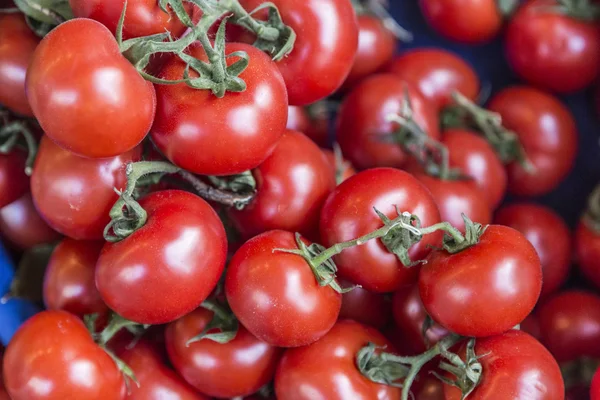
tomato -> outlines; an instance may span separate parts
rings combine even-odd
[[[541,335],[541,341],[555,357],[558,362],[564,362],[571,361],[583,356],[596,358],[600,357],[600,349],[597,345],[600,339],[600,298],[594,294],[581,291],[571,290],[559,293],[542,303],[537,313],[539,319]]]
[[[591,384],[590,392],[591,400],[600,400],[600,372],[600,368],[599,368],[594,375]]]
[[[521,330],[529,334],[538,340],[541,340],[541,335],[539,319],[536,313],[532,313],[528,316],[521,322],[520,327]]]
[[[473,101],[477,98],[480,87],[479,80],[473,68],[462,59],[453,53],[439,48],[422,48],[408,51],[398,56],[387,66],[385,70],[416,86],[424,97],[430,100],[440,109],[454,103],[452,99],[452,92],[457,91]]]
[[[191,313],[169,324],[166,331],[166,341],[169,357],[175,368],[184,379],[202,393],[219,398],[228,398],[247,395],[254,393],[273,378],[282,350],[265,343],[256,338],[241,325],[234,339],[227,343],[221,344],[209,339],[203,339],[187,345],[187,342],[205,330],[213,317],[213,312],[203,308],[199,308]]]
[[[386,351],[390,351],[390,344],[376,329],[349,320],[338,322],[322,339],[308,346],[286,350],[277,370],[275,380],[275,392],[278,400],[307,400],[322,399],[333,400],[362,399],[395,400],[400,399],[400,389],[370,381],[367,377],[363,376],[356,366],[355,359],[357,352],[369,343],[383,347],[387,347]]]
[[[0,103],[16,113],[26,116],[34,116],[25,93],[25,80],[27,69],[33,54],[40,40],[31,30],[27,24],[23,15],[18,13],[0,15]]]
[[[15,201],[29,191],[29,179],[25,173],[26,153],[16,149],[7,154],[0,154],[0,208],[1,208]]]
[[[97,259],[104,243],[100,241],[78,241],[66,238],[54,250],[46,268],[44,283],[43,297],[46,308],[50,310],[64,310],[83,318],[83,315],[97,313],[105,316],[109,310],[102,300],[95,285],[94,274]]]
[[[334,176],[336,175],[337,171],[337,161],[334,152],[328,149],[322,149],[322,150],[326,157],[333,172]],[[341,179],[343,181],[356,174],[356,171],[350,163],[346,160],[342,158],[342,162],[344,166],[342,175]]]
[[[247,238],[269,230],[282,229],[300,233],[314,238],[318,229],[319,213],[326,198],[335,186],[335,174],[331,174],[331,168],[329,162],[321,150],[313,142],[300,132],[286,131],[276,146],[273,152],[253,173],[257,183],[257,194],[250,204],[242,210],[231,209],[229,214],[239,231]]]
[[[121,55],[118,45],[109,30],[98,22],[88,19],[73,19],[58,26],[43,39],[35,51],[27,72],[26,83],[27,96],[34,114],[46,134],[60,146],[81,156],[97,158],[117,156],[134,148],[146,136],[154,119],[156,100],[153,85],[143,79],[125,57]]]
[[[76,399],[99,400],[123,400],[126,395],[126,386],[123,376],[110,356],[96,344],[80,319],[73,315],[63,311],[44,311],[32,317],[21,326],[7,347],[3,364],[4,380],[8,393],[13,400],[53,400]]]
[[[523,203],[506,206],[499,210],[495,216],[494,223],[511,227],[521,232],[531,242],[540,258],[542,266],[543,277],[542,296],[547,295],[557,290],[566,280],[570,269],[572,248],[569,228],[561,217],[548,207],[531,203]]]
[[[156,85],[157,97],[157,114],[151,133],[154,142],[167,158],[177,165],[194,173],[210,175],[233,175],[256,167],[266,159],[285,130],[288,105],[285,84],[273,61],[265,54],[250,45],[231,43],[226,46],[226,55],[238,51],[245,51],[251,59],[248,68],[238,76],[247,84],[247,89],[240,93],[228,93],[222,98],[217,98],[211,91],[193,89],[182,83],[175,85]],[[172,58],[163,67],[160,77],[171,80],[182,78],[186,66],[180,58]],[[192,56],[207,61],[203,48],[197,43],[187,50]],[[228,60],[229,65],[240,58],[231,56]],[[199,76],[192,71],[190,75],[195,77]]]
[[[388,323],[391,317],[391,302],[385,295],[371,292],[360,287],[357,287],[352,290],[342,295],[342,305],[338,319],[352,319],[362,324],[374,327],[378,329],[384,328]],[[344,287],[352,285],[346,284]]]
[[[541,400],[563,400],[565,388],[560,369],[556,361],[544,346],[528,334],[517,330],[512,330],[500,335],[477,339],[475,346],[475,354],[481,357],[479,361],[482,367],[482,374],[478,385],[469,396],[469,400],[514,399]],[[463,398],[459,388],[445,384],[445,400],[459,400]]]
[[[560,2],[556,0],[529,0],[516,11],[507,29],[505,42],[507,58],[513,70],[525,81],[545,89],[561,93],[570,92],[585,88],[593,82],[600,69],[600,37],[597,25],[593,22],[585,22],[544,8],[558,7]]]
[[[439,212],[431,194],[418,180],[406,172],[389,168],[378,168],[361,172],[345,181],[334,190],[327,200],[321,212],[320,227],[321,239],[326,247],[337,243],[358,238],[384,225],[373,209],[376,208],[391,219],[397,217],[395,206],[402,212],[414,213],[419,217],[423,226],[429,226],[440,222]],[[339,271],[339,276],[362,286],[367,290],[380,293],[394,291],[402,285],[416,282],[419,267],[405,268],[395,254],[388,251],[380,240],[373,240],[362,245],[346,249],[334,258]],[[440,231],[426,236],[418,243],[412,246],[409,253],[413,261],[422,260],[431,251],[430,246],[439,246],[442,235]]]
[[[309,110],[309,109],[297,106],[288,106],[288,114],[287,129],[302,132],[317,144],[322,147],[326,147],[328,144],[328,134],[329,127],[328,112],[325,105],[319,104],[312,107],[316,110]]]
[[[126,164],[140,160],[142,148],[138,147],[130,151],[115,157],[102,159],[83,158],[59,147],[47,137],[42,137],[31,179],[31,189],[34,202],[39,212],[51,227],[69,237],[80,240],[91,240],[102,239],[104,227],[110,222],[109,211],[118,198],[114,189],[124,190],[127,182],[125,171]]]
[[[503,125],[516,133],[524,149],[528,159],[536,170],[529,174],[519,163],[515,162],[508,166],[508,188],[511,193],[523,196],[535,196],[547,193],[553,189],[559,184],[572,168],[576,154],[578,135],[574,119],[568,109],[556,98],[551,95],[533,88],[524,86],[514,86],[502,90],[493,97],[488,106],[491,111],[499,113],[502,118]]]
[[[61,235],[46,224],[34,206],[30,193],[27,193],[8,205],[0,209],[0,232],[3,238],[19,249],[25,250],[40,244],[53,242],[60,239]]]
[[[359,169],[363,169],[375,167],[401,167],[407,162],[407,156],[398,144],[385,142],[386,136],[389,140],[391,134],[401,128],[397,123],[389,121],[388,117],[401,114],[407,89],[412,108],[414,119],[427,134],[434,139],[439,139],[439,119],[435,107],[420,95],[415,87],[390,74],[379,74],[370,77],[355,87],[345,99],[342,104],[337,118],[336,137],[344,155]]]
[[[541,291],[542,281],[542,271],[539,258],[534,248],[521,233],[511,228],[499,225],[490,225],[481,236],[478,243],[455,254],[451,254],[444,250],[434,251],[422,267],[419,278],[419,289],[425,308],[434,321],[451,331],[464,336],[484,337],[502,333],[517,325],[531,312],[537,301]]]
[[[225,291],[230,307],[243,326],[259,339],[277,347],[293,347],[306,345],[314,342],[327,333],[335,323],[339,314],[341,305],[341,295],[329,286],[320,286],[311,268],[303,257],[274,249],[298,249],[294,236],[291,232],[276,230],[261,234],[248,241],[235,253],[228,266],[225,281]]]
[[[575,249],[576,259],[579,269],[588,280],[597,287],[600,287],[600,234],[596,233],[583,219],[579,223],[575,232]]]
[[[211,293],[223,272],[227,250],[227,242],[224,227],[217,214],[206,201],[190,193],[176,189],[152,193],[141,200],[140,205],[146,210],[148,217],[145,225],[120,242],[105,243],[96,266],[95,282],[102,298],[110,308],[126,319],[145,324],[159,324],[172,321],[195,309]]]
[[[413,384],[411,391],[415,397],[415,399],[422,400],[445,400],[444,390],[444,386],[443,382],[436,377],[429,374],[418,378]]]

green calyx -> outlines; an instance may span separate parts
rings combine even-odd
[[[398,40],[405,42],[411,42],[413,39],[413,34],[404,28],[392,17],[387,8],[388,4],[388,0],[351,0],[357,14],[359,15],[363,14],[372,15],[380,19],[386,29],[390,31]]]
[[[18,147],[25,149],[28,154],[25,167],[25,174],[31,176],[33,166],[37,152],[38,145],[35,137],[31,129],[38,124],[35,119],[19,118],[0,106],[0,154],[8,154]]]
[[[68,0],[14,0],[15,4],[22,13],[25,14],[27,23],[36,35],[42,37],[55,27],[65,21],[74,18]]]
[[[600,18],[600,5],[594,3],[590,0],[556,0],[556,5],[546,5],[538,7],[538,10],[545,12],[554,13],[567,16],[584,22],[591,22],[589,23],[597,22]]]
[[[483,370],[482,366],[479,360],[488,354],[477,356],[475,353],[475,338],[471,338],[467,340],[466,348],[466,352],[464,361],[456,354],[449,352],[446,347],[441,349],[440,354],[443,360],[439,365],[440,369],[455,376],[454,380],[449,379],[435,372],[433,374],[439,379],[447,385],[454,386],[460,389],[462,394],[461,399],[466,399],[479,384]]]
[[[227,304],[219,304],[218,302],[211,300],[206,300],[201,305],[201,307],[213,312],[213,317],[209,324],[205,327],[203,331],[186,342],[186,346],[188,347],[193,343],[203,340],[211,340],[221,344],[228,343],[236,337],[239,327],[239,323],[235,316]],[[217,333],[213,331],[217,329]]]
[[[505,18],[510,16],[515,12],[518,7],[520,3],[520,0],[496,0],[496,4],[498,9],[500,12]]]

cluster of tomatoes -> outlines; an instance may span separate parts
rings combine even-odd
[[[600,354],[600,297],[591,291],[564,289],[574,255],[582,275],[600,288],[600,188],[592,194],[574,236],[553,209],[527,201],[502,205],[507,194],[530,198],[552,192],[573,168],[579,136],[573,116],[556,96],[594,86],[600,70],[600,9],[592,1],[557,0],[497,1],[418,0],[425,19],[436,32],[459,43],[478,44],[504,34],[509,64],[524,83],[496,91],[489,100],[481,98],[483,84],[468,62],[440,48],[415,49],[395,55],[398,42],[412,36],[391,18],[382,1],[319,0],[13,0],[0,3],[0,234],[24,261],[3,301],[22,296],[43,302],[46,309],[26,320],[4,349],[2,399],[23,400],[219,399],[340,400],[577,399],[600,399],[600,377],[592,379]],[[334,150],[330,150],[329,121],[335,119]]]

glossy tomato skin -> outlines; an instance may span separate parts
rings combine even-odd
[[[531,400],[564,400],[564,384],[558,364],[546,348],[531,336],[521,331],[511,330],[503,334],[476,340],[475,353],[482,356],[479,360],[483,370],[479,384],[469,396],[469,399],[478,400],[524,399]],[[449,385],[444,385],[446,400],[461,400],[461,395],[460,389]],[[464,357],[464,347],[461,355]]]
[[[489,225],[477,244],[454,254],[450,254],[444,250],[434,251],[422,267],[419,278],[420,294],[427,312],[434,320],[447,329],[460,335],[480,337],[495,335],[506,331],[518,324],[531,312],[540,295],[542,283],[542,272],[540,260],[534,248],[522,234],[511,228],[499,225]]]
[[[144,324],[160,324],[172,321],[190,312],[206,299],[216,285],[223,271],[227,252],[227,242],[224,227],[217,214],[207,202],[191,193],[177,190],[168,190],[152,193],[141,200],[140,204],[149,215],[145,225],[123,240],[115,243],[105,243],[96,266],[95,281],[103,299],[110,308],[127,319]]]
[[[334,175],[335,177],[337,167],[337,163],[336,158],[334,152],[328,149],[322,149],[322,150],[326,157],[328,161]],[[354,168],[347,160],[343,159],[343,163],[346,165],[343,172],[342,177],[342,181],[344,181],[350,177],[356,174],[356,170]]]
[[[439,139],[439,120],[436,109],[431,103],[421,96],[415,87],[391,74],[378,74],[368,78],[355,87],[345,99],[342,104],[336,121],[336,138],[345,156],[359,169],[365,169],[375,167],[392,167],[401,168],[407,161],[407,156],[398,144],[383,141],[399,128],[397,123],[388,121],[388,117],[400,114],[407,89],[412,107],[414,119],[432,139]]]
[[[369,343],[373,343],[391,350],[391,344],[375,329],[350,320],[345,320],[339,322],[320,340],[308,346],[286,350],[277,370],[275,380],[275,392],[278,400],[303,400],[324,399],[333,400],[362,399],[395,400],[400,399],[400,388],[374,383],[360,373],[355,363],[355,356],[358,351]]]
[[[108,312],[108,308],[103,301],[95,285],[94,273],[97,260],[104,243],[100,241],[78,241],[66,238],[55,248],[48,263],[44,279],[43,297],[45,306],[49,310],[64,310],[81,318],[85,315],[96,313],[105,316]]]
[[[578,135],[574,119],[568,109],[556,98],[549,94],[533,88],[524,86],[514,86],[505,89],[495,95],[491,100],[488,107],[491,111],[499,113],[502,117],[503,125],[516,133],[523,146],[529,160],[535,169],[534,173],[528,173],[517,161],[508,166],[508,189],[512,194],[524,196],[535,196],[547,193],[556,187],[565,177],[572,168],[577,150]]]
[[[406,172],[389,168],[378,168],[360,172],[342,183],[334,190],[325,203],[321,212],[320,227],[321,240],[325,246],[331,246],[337,243],[354,239],[380,228],[383,224],[373,209],[376,208],[390,218],[397,217],[395,206],[402,212],[406,211],[417,214],[423,226],[430,226],[440,221],[439,211],[431,194],[416,178]],[[334,258],[338,269],[339,276],[374,292],[382,293],[394,291],[402,285],[416,282],[419,267],[405,268],[395,255],[388,251],[380,240],[373,240],[362,245],[346,249]],[[418,243],[412,246],[409,253],[413,261],[424,259],[431,250],[429,246],[439,246],[442,236],[440,231],[426,236]]]
[[[570,269],[572,249],[570,231],[566,224],[559,215],[550,208],[532,203],[522,203],[505,206],[495,214],[494,223],[511,227],[521,232],[534,246],[542,264],[543,282],[541,295],[545,296],[557,290],[566,280]]]
[[[288,119],[286,128],[290,130],[298,131],[303,133],[321,147],[327,147],[329,139],[328,137],[329,125],[328,112],[315,113],[311,114],[306,107],[295,106],[288,106]]]
[[[600,374],[597,370],[593,377],[591,384],[590,391],[590,396],[591,400],[600,400]]]
[[[229,398],[251,394],[257,391],[273,378],[282,350],[261,341],[255,337],[241,325],[234,339],[228,343],[220,344],[209,339],[205,339],[186,345],[188,341],[203,331],[213,318],[213,312],[203,308],[199,308],[191,313],[169,324],[166,331],[166,343],[169,357],[176,370],[185,380],[199,391],[207,395],[222,398]],[[207,359],[212,361],[206,364]]]
[[[166,157],[175,164],[194,173],[210,175],[233,175],[257,167],[267,158],[286,128],[288,105],[285,84],[273,61],[265,54],[252,46],[239,43],[229,43],[226,47],[226,55],[238,51],[245,51],[251,59],[248,68],[238,76],[247,84],[247,89],[240,93],[228,93],[222,98],[218,98],[208,90],[196,90],[184,84],[170,85],[156,85],[157,97],[157,114],[151,133],[153,141]],[[159,77],[171,80],[182,78],[186,65],[178,58],[171,58],[163,68]],[[191,55],[206,62],[207,58],[200,44],[196,43],[187,49]],[[228,64],[235,62],[238,57],[229,57]]]
[[[575,233],[575,255],[578,267],[585,277],[591,281],[596,287],[600,287],[600,234],[596,233],[582,218],[577,227]]]
[[[536,86],[552,91],[562,93],[571,92],[585,88],[593,82],[600,68],[600,37],[598,27],[592,22],[585,22],[549,10],[545,11],[542,9],[559,6],[559,2],[555,0],[529,0],[521,6],[513,17],[507,29],[505,42],[507,58],[513,70],[524,80]]]
[[[3,362],[4,380],[8,393],[13,400],[53,400],[76,399],[103,400],[121,400],[126,398],[126,387],[123,376],[110,356],[96,344],[80,319],[64,311],[44,311],[32,317],[21,326],[7,347]]]
[[[360,287],[357,287],[352,290],[342,295],[342,304],[338,320],[350,319],[365,325],[373,327],[377,329],[382,329],[387,325],[391,318],[391,302],[385,295],[371,292]],[[342,287],[352,286],[347,284]]]
[[[297,249],[294,233],[277,230],[263,233],[246,242],[235,254],[229,264],[225,280],[225,291],[230,307],[241,323],[257,338],[274,346],[283,347],[296,347],[313,343],[327,333],[335,323],[339,314],[341,305],[341,295],[329,286],[320,286],[309,265],[301,256],[280,251],[274,249]]]
[[[82,156],[96,158],[117,156],[132,149],[141,142],[148,132],[154,119],[156,100],[154,88],[151,83],[144,80],[119,50],[117,43],[109,30],[100,23],[93,20],[80,18],[65,22],[48,34],[36,49],[27,72],[26,83],[27,96],[34,114],[46,134],[61,147]],[[89,46],[92,39],[95,46]]]
[[[0,208],[1,208],[15,201],[29,191],[29,177],[25,174],[26,154],[18,148],[7,154],[0,154]]]
[[[431,101],[440,109],[453,103],[452,92],[457,91],[472,100],[476,100],[480,87],[479,79],[472,67],[456,55],[446,50],[435,48],[422,48],[408,51],[396,57],[386,66],[385,71],[393,74],[417,87],[423,96]]]
[[[81,157],[58,146],[45,135],[41,141],[31,179],[31,189],[34,202],[38,211],[51,227],[69,237],[80,240],[97,240],[103,238],[103,230],[110,220],[109,211],[118,199],[115,189],[123,190],[127,182],[125,171],[126,164],[141,160],[141,148],[137,147],[132,150],[118,156],[104,159],[90,159]]]
[[[28,65],[37,46],[40,40],[31,30],[27,24],[23,14],[17,13],[0,15],[0,103],[14,112],[26,116],[33,116],[33,112],[26,97],[25,88],[25,79]]]

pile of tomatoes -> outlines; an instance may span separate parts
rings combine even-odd
[[[530,199],[552,193],[573,169],[580,140],[574,116],[557,96],[589,88],[599,95],[591,107],[600,117],[600,5],[588,0],[463,1],[418,0],[423,17],[436,33],[452,41],[476,46],[502,36],[508,62],[522,83],[488,93],[467,61],[442,48],[417,48],[395,54],[400,42],[413,36],[394,21],[382,0],[16,0],[0,2],[0,234],[20,265],[2,303],[25,299],[46,308],[27,319],[4,345],[0,400],[202,400],[206,399],[363,400],[509,400],[600,399],[600,313],[600,234],[600,187],[592,193],[574,233],[555,211]],[[523,200],[504,203],[506,196]]]

